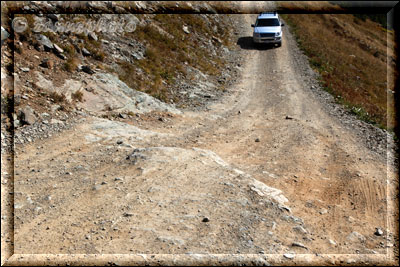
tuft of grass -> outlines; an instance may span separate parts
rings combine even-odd
[[[82,91],[78,90],[77,91],[71,94],[71,98],[76,101],[82,102],[83,100],[83,95]]]
[[[101,48],[89,45],[87,45],[86,48],[91,54],[94,59],[103,62],[105,58],[105,54],[104,51],[101,50]]]
[[[66,98],[64,94],[60,94],[56,92],[51,92],[49,95],[49,96],[54,102],[55,103],[62,103],[66,102]]]
[[[382,56],[388,54],[389,59],[394,58],[393,44],[388,41],[387,36],[388,32],[382,30],[382,26],[369,20],[364,21],[349,14],[290,14],[282,16],[290,27],[295,36],[299,46],[309,58],[310,65],[321,75],[321,85],[330,93],[334,95],[338,102],[342,104],[360,119],[384,128],[390,130],[396,126],[394,109],[388,105],[387,90],[394,90],[387,82],[387,72],[390,67],[395,74],[394,64],[387,62],[387,56]]]
[[[67,72],[72,72],[76,71],[78,64],[78,59],[73,57],[69,57],[66,62],[65,62],[63,66],[64,70],[69,71]]]
[[[66,45],[62,46],[62,48],[67,55],[72,58],[73,57],[76,55],[76,51],[75,47],[71,44]]]

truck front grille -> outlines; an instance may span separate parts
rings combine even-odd
[[[275,33],[260,33],[260,37],[275,37]]]

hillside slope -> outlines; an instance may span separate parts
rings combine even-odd
[[[80,111],[85,111],[97,116],[112,119],[129,116],[151,111],[173,111],[177,108],[200,109],[216,99],[226,91],[226,87],[234,83],[240,67],[238,48],[234,46],[240,23],[233,15],[195,14],[125,14],[121,15],[77,14],[67,14],[39,16],[27,14],[17,16],[27,20],[29,27],[24,31],[19,33],[15,32],[14,46],[11,39],[6,40],[5,51],[2,55],[2,98],[2,127],[11,129],[11,123],[18,129],[28,134],[30,128],[37,127],[53,119],[64,121]],[[76,24],[102,21],[115,22],[134,21],[135,31],[78,33],[68,32],[34,32],[35,21],[53,24],[71,22]],[[206,3],[196,3],[202,8],[212,8]],[[11,73],[14,73],[14,88],[12,84]],[[151,97],[141,95],[135,91],[143,92]],[[122,2],[120,8],[127,7]],[[15,50],[13,58],[11,49]],[[26,143],[30,138],[21,141]],[[190,8],[198,8],[195,4]]]
[[[394,30],[386,30],[382,25],[367,19],[363,20],[356,16],[349,14],[289,14],[284,16],[297,38],[298,43],[308,56],[312,65],[321,75],[321,83],[327,91],[333,94],[338,102],[346,106],[361,119],[368,121],[386,129],[393,130],[396,124],[395,119],[394,100],[394,77],[396,73],[396,61],[394,37]]]

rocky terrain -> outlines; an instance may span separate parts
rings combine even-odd
[[[11,101],[2,97],[2,211],[13,206],[13,213],[2,212],[2,238],[8,247],[2,246],[2,261],[9,265],[54,263],[75,265],[84,263],[129,265],[136,264],[218,264],[281,265],[304,264],[362,264],[393,265],[398,260],[397,197],[398,180],[392,136],[380,129],[360,121],[335,103],[332,97],[320,88],[317,75],[310,67],[307,59],[298,48],[288,28],[284,29],[284,41],[281,48],[255,48],[251,42],[251,27],[256,15],[203,15],[191,15],[210,24],[225,23],[234,29],[226,36],[197,34],[193,36],[212,56],[200,64],[188,61],[174,62],[186,70],[177,73],[172,83],[166,75],[158,85],[166,91],[147,91],[143,86],[153,86],[153,75],[144,70],[154,67],[139,62],[146,59],[146,44],[140,39],[127,43],[128,38],[99,35],[96,41],[76,38],[78,44],[92,44],[96,49],[87,52],[98,55],[99,60],[86,54],[83,46],[75,56],[81,61],[72,72],[64,67],[70,54],[58,51],[56,42],[72,42],[73,38],[62,37],[50,39],[38,36],[39,49],[22,37],[15,42],[21,53],[14,53],[14,87],[11,91],[10,68],[2,65],[2,93],[14,94],[14,109],[3,109],[3,101]],[[110,2],[89,2],[85,8],[112,9],[117,12],[128,7]],[[145,82],[138,84],[120,73],[131,69],[127,63],[144,71],[136,75]],[[215,4],[189,3],[193,9],[206,13],[222,7]],[[151,4],[137,2],[135,7],[151,12],[163,5],[158,2]],[[141,23],[158,25],[155,16],[149,15],[134,15]],[[185,36],[196,31],[195,27],[180,27],[178,35]],[[263,10],[274,9],[270,3],[256,3],[254,7]],[[2,62],[10,63],[12,51],[6,50],[2,55]],[[237,8],[251,9],[251,2],[238,4]],[[210,73],[201,68],[201,64],[216,68]],[[44,3],[32,2],[27,9],[34,9]],[[113,57],[126,62],[113,66]],[[56,4],[49,2],[50,7],[56,8]]]

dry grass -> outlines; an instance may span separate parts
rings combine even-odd
[[[292,14],[283,16],[295,34],[298,42],[309,58],[311,64],[321,75],[321,81],[326,90],[332,93],[340,103],[344,104],[362,119],[392,131],[395,125],[393,103],[387,101],[387,89],[394,90],[391,84],[387,84],[387,67],[394,71],[394,43],[387,43],[387,34],[392,35],[378,24],[369,20],[363,21],[349,14]]]
[[[278,4],[278,9],[281,13],[285,13],[285,11],[300,11],[305,13],[310,12],[316,11],[320,12],[323,11],[327,13],[329,13],[333,11],[344,10],[339,6],[330,4],[329,1],[280,1],[276,4]]]
[[[178,74],[185,76],[187,66],[191,66],[200,70],[204,73],[215,75],[219,75],[220,69],[224,64],[224,60],[211,55],[207,49],[201,45],[200,36],[210,39],[214,35],[218,36],[223,43],[228,43],[229,32],[224,30],[223,25],[217,25],[217,33],[213,33],[213,31],[201,15],[187,14],[157,14],[154,18],[154,23],[143,26],[138,26],[135,32],[131,33],[126,33],[125,37],[134,38],[146,44],[145,57],[133,64],[125,62],[118,62],[122,70],[119,74],[119,78],[132,88],[138,90],[143,91],[163,101],[169,101],[172,97],[167,87],[173,85]],[[190,34],[186,34],[181,27],[185,25],[189,28]],[[142,70],[145,75],[138,74],[138,69]]]
[[[75,57],[69,57],[66,62],[65,62],[63,66],[64,70],[69,71],[67,72],[72,72],[76,71],[77,67],[79,63],[79,59]]]
[[[83,100],[83,95],[82,91],[78,90],[77,91],[71,94],[71,98],[76,101],[82,102]]]
[[[49,95],[49,96],[54,102],[55,103],[62,103],[66,102],[66,98],[64,94],[60,94],[56,92],[51,92]]]

